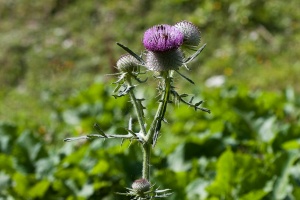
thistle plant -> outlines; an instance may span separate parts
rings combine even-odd
[[[201,37],[200,32],[196,26],[190,22],[186,21],[182,21],[173,25],[162,24],[151,27],[145,32],[142,40],[145,50],[140,56],[127,47],[119,43],[116,43],[127,52],[117,61],[116,66],[119,71],[114,92],[114,97],[119,98],[128,95],[132,103],[139,126],[139,131],[134,131],[132,127],[132,118],[129,119],[128,127],[125,134],[107,134],[101,129],[100,125],[96,124],[94,126],[98,134],[94,134],[73,138],[68,138],[64,141],[71,141],[81,139],[93,139],[97,138],[102,139],[119,138],[123,140],[136,140],[140,144],[143,157],[142,177],[132,183],[132,188],[127,188],[127,193],[117,193],[123,195],[130,196],[134,199],[142,199],[165,198],[172,194],[171,189],[160,189],[150,182],[150,162],[151,152],[158,141],[161,131],[162,124],[167,121],[165,116],[168,105],[174,103],[182,103],[194,109],[210,113],[208,109],[201,107],[203,101],[193,103],[194,97],[187,94],[179,94],[174,85],[174,74],[176,73],[183,78],[192,84],[195,83],[180,71],[183,68],[190,70],[187,65],[199,55],[205,47],[206,43],[198,49]],[[141,79],[140,76],[151,72],[158,81],[158,91],[159,101],[155,116],[146,116],[152,119],[150,125],[146,124],[144,98],[137,98],[135,90],[138,86],[149,80],[147,79]]]

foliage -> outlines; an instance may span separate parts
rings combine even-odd
[[[154,176],[155,184],[174,189],[173,199],[270,199],[299,198],[299,131],[300,127],[299,120],[300,113],[299,108],[300,100],[299,96],[295,96],[292,89],[288,89],[283,93],[252,92],[242,87],[229,87],[218,89],[205,89],[202,94],[205,99],[210,99],[204,103],[213,108],[211,115],[196,112],[181,105],[172,109],[172,116],[169,112],[162,137],[158,144],[158,149],[152,159]],[[133,180],[139,177],[141,168],[139,148],[126,142],[122,146],[119,140],[100,141],[96,140],[83,143],[59,143],[55,149],[45,142],[39,139],[41,135],[36,131],[22,130],[15,124],[1,123],[1,189],[1,196],[22,199],[104,199],[120,199],[114,192],[128,186]],[[96,119],[108,131],[122,130],[125,126],[120,118],[130,115],[126,106],[128,102],[124,99],[106,101],[105,105],[99,106],[105,102],[97,102],[97,95],[88,94],[102,94],[102,98],[110,99],[109,93],[104,91],[103,85],[99,83],[70,98],[59,114],[70,113],[79,121],[81,126],[86,128],[85,132],[93,132],[87,127],[92,127],[90,123]],[[106,108],[95,116],[92,112],[97,107]],[[73,121],[65,117],[63,123],[69,123]],[[110,116],[101,115],[104,113],[116,113]]]

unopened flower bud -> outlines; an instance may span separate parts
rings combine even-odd
[[[190,22],[186,21],[182,21],[175,24],[176,29],[177,28],[183,33],[184,37],[183,45],[188,46],[198,46],[200,42],[201,38],[201,35],[199,30],[195,25]]]
[[[150,186],[151,186],[148,180],[144,179],[137,179],[139,180],[135,180],[132,185],[132,189],[138,193],[141,193],[146,192],[150,190]]]
[[[118,60],[116,64],[118,69],[123,72],[129,72],[136,71],[139,65],[139,64],[136,58],[129,54],[126,54],[124,55]]]

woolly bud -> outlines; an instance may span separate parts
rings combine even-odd
[[[186,21],[182,21],[175,24],[176,29],[177,28],[184,34],[184,38],[183,45],[190,46],[198,46],[200,42],[201,38],[201,35],[199,30],[195,25],[190,22]]]
[[[173,49],[175,50],[171,50],[163,52],[158,52],[148,51],[146,54],[146,66],[149,70],[156,71],[176,70],[177,69],[181,66],[183,65],[183,56],[182,52],[178,49]]]
[[[138,66],[139,66],[139,63],[136,58],[129,54],[126,54],[122,56],[121,57],[117,62],[116,64],[118,69],[123,72],[129,72],[136,71]]]
[[[141,193],[146,192],[150,190],[150,184],[148,180],[144,179],[137,179],[139,180],[135,180],[132,184],[132,189],[138,193]]]

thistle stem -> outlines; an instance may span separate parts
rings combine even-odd
[[[159,106],[153,121],[149,130],[146,137],[146,142],[152,142],[154,135],[158,131],[159,131],[161,125],[161,121],[163,121],[164,117],[167,107],[168,101],[169,103],[169,99],[171,88],[171,77],[169,73],[171,72],[167,71],[165,72],[163,72],[162,76],[164,80],[164,85],[163,92],[164,92],[161,98]]]
[[[161,125],[161,121],[163,121],[169,99],[171,88],[171,78],[169,70],[164,72],[162,72],[163,84],[163,93],[161,97],[160,101],[156,114],[148,132],[146,132],[144,120],[142,112],[142,109],[138,103],[133,91],[130,91],[129,94],[136,113],[137,115],[138,121],[142,132],[145,137],[144,143],[142,144],[143,156],[143,162],[142,177],[145,179],[149,180],[150,178],[150,166],[151,148],[151,144],[154,145],[156,141],[154,141],[153,137],[157,137],[160,130]],[[131,86],[132,86],[130,77],[126,79],[130,87]]]
[[[151,149],[151,145],[150,143],[147,143],[143,144],[143,161],[142,178],[143,178],[147,180],[151,179],[150,178],[150,165]]]
[[[153,141],[154,134],[158,131],[157,126],[164,119],[164,115],[166,111],[167,105],[169,98],[171,86],[171,79],[169,73],[169,71],[167,71],[162,74],[164,81],[164,92],[161,98],[159,106],[153,121],[149,130],[146,136],[145,142],[142,147],[143,147],[143,169],[142,174],[143,172],[143,178],[147,179],[148,181],[150,178],[150,166],[151,148],[151,144],[156,141]]]

